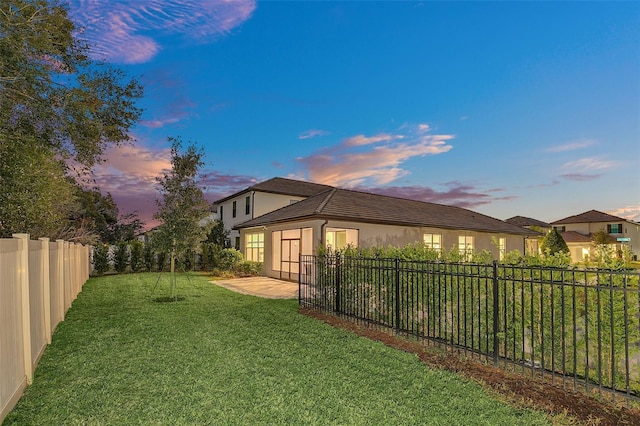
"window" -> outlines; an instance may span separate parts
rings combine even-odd
[[[232,217],[235,218],[237,213],[237,202],[235,201],[233,201],[232,208]]]
[[[425,246],[429,248],[434,250],[439,251],[442,249],[442,236],[439,234],[424,234],[423,237],[423,241]]]
[[[260,262],[264,262],[264,233],[253,233],[245,235],[245,256],[246,260]]]
[[[326,247],[335,250],[339,250],[344,248],[348,245],[357,246],[358,235],[358,231],[354,229],[327,228],[325,236]]]
[[[623,232],[623,224],[608,224],[607,227],[607,233],[612,234],[622,234]]]
[[[250,214],[250,196],[247,196],[245,199],[245,214],[248,215]]]
[[[460,253],[464,254],[466,260],[470,260],[473,253],[474,247],[474,236],[458,236],[458,249]]]
[[[555,226],[552,228],[558,232],[566,232],[566,226]]]
[[[238,236],[239,237],[235,237],[235,243],[234,247],[236,250],[240,250],[240,237]]]
[[[222,221],[223,221],[223,206],[221,206],[223,205],[219,206],[219,220]]]
[[[504,260],[504,259],[506,252],[506,238],[499,238],[498,242],[499,256],[499,260]]]

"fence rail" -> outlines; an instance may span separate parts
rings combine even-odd
[[[0,423],[13,408],[21,396],[26,386],[32,382],[33,372],[57,325],[61,322],[89,276],[89,247],[63,241],[50,242],[48,238],[30,240],[28,234],[15,234],[13,239],[0,239]]]
[[[452,263],[335,256],[302,256],[299,301],[302,306],[352,318],[487,358],[497,366],[548,379],[563,386],[620,400],[640,402],[640,272],[587,270],[493,264]]]

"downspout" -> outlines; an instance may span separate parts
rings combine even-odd
[[[251,219],[252,219],[256,218],[254,216],[255,198],[255,191],[252,191],[251,196]]]
[[[328,220],[325,220],[320,229],[320,245],[323,246],[325,245],[325,230],[327,223],[328,225]]]

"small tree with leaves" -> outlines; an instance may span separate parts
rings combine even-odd
[[[176,299],[175,288],[176,284],[175,265],[176,259],[181,257],[190,250],[197,250],[201,242],[205,240],[210,230],[210,225],[207,220],[210,215],[210,208],[198,183],[199,170],[203,163],[202,158],[203,154],[202,149],[198,149],[193,145],[189,145],[182,153],[182,141],[178,138],[168,138],[172,145],[171,152],[171,159],[172,169],[157,178],[162,199],[156,201],[159,209],[154,218],[163,222],[152,236],[154,245],[158,251],[168,253],[170,258],[171,284],[171,297]]]
[[[552,229],[543,239],[541,243],[541,247],[544,254],[547,255],[553,256],[559,253],[569,253],[570,251],[566,243],[563,238],[560,234],[556,229]]]

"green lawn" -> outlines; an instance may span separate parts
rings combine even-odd
[[[451,424],[522,425],[549,424],[541,412],[515,409],[490,397],[475,383],[462,380],[454,374],[431,370],[419,362],[417,357],[353,335],[297,313],[297,302],[293,300],[268,300],[237,294],[209,283],[204,276],[179,277],[178,288],[182,301],[168,303],[155,301],[168,293],[168,278],[164,277],[153,292],[157,274],[138,274],[91,278],[57,330],[36,371],[34,381],[4,424],[34,425],[113,424],[207,424],[226,425],[283,424],[398,425]]]

